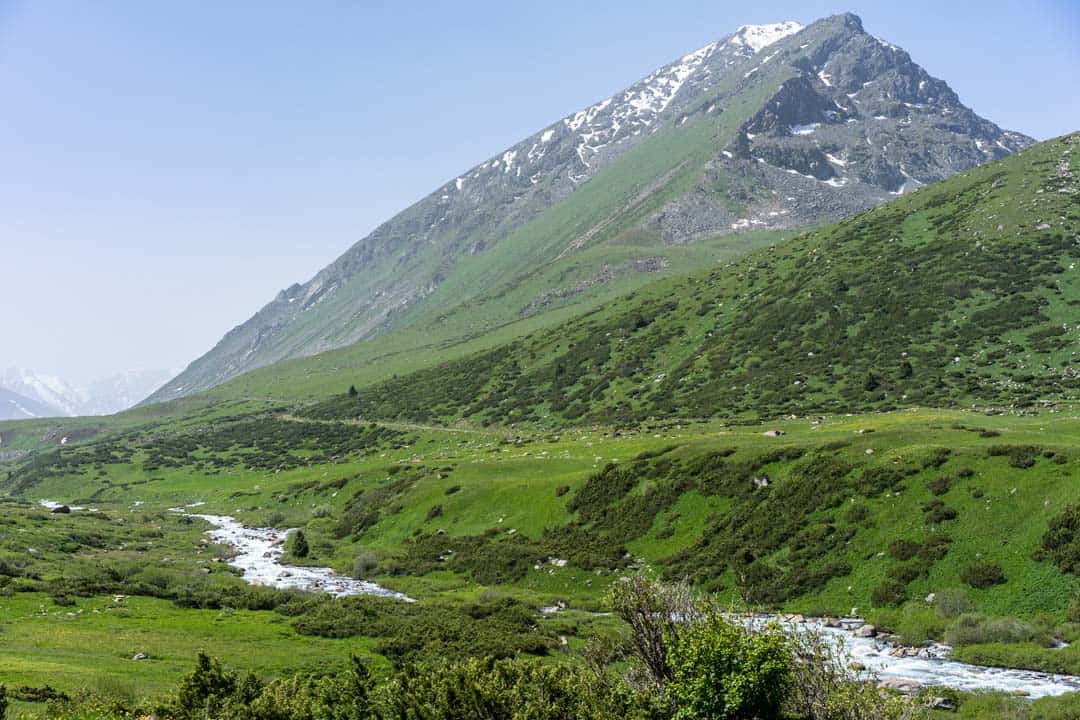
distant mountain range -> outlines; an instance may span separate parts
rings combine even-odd
[[[174,373],[163,370],[131,370],[82,386],[76,386],[60,378],[26,369],[12,367],[0,373],[0,389],[5,393],[0,398],[8,414],[0,414],[0,419],[39,417],[106,415],[128,409],[144,399],[170,379]]]
[[[7,389],[0,387],[0,420],[25,419],[54,416],[61,413],[55,408]]]
[[[945,82],[931,76],[903,50],[866,32],[857,16],[843,13],[805,26],[795,22],[743,27],[659,69],[624,90],[552,124],[458,176],[376,229],[307,283],[290,286],[150,398],[157,402],[206,390],[243,373],[285,359],[312,355],[394,332],[412,333],[396,349],[458,342],[525,319],[556,323],[554,310],[596,306],[596,287],[619,285],[624,291],[666,273],[714,264],[716,253],[698,252],[692,260],[672,258],[721,239],[764,230],[789,230],[847,217],[917,188],[1029,146],[1034,141],[975,115]]]

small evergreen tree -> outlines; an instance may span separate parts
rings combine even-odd
[[[358,396],[358,392],[354,384],[349,387],[348,393],[349,397],[354,398]]]
[[[305,536],[302,530],[297,530],[290,538],[289,552],[295,557],[299,558],[303,558],[308,556],[310,548]]]
[[[865,376],[863,384],[864,390],[869,392],[877,389],[880,385],[880,381],[876,374],[872,371],[868,371]]]

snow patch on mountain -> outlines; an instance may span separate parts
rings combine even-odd
[[[729,41],[733,43],[741,44],[751,49],[755,54],[767,47],[803,29],[801,24],[795,21],[788,21],[779,23],[762,25],[748,25],[740,26]]]

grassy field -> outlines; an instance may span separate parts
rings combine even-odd
[[[581,648],[589,635],[613,621],[586,613],[605,609],[604,592],[613,580],[633,571],[693,579],[736,604],[752,603],[792,611],[841,614],[856,608],[911,632],[912,624],[949,625],[920,616],[927,593],[962,590],[974,612],[1039,621],[1069,634],[1067,610],[1080,581],[1036,556],[1051,518],[1076,499],[1080,422],[1074,410],[1035,418],[914,409],[891,413],[787,419],[766,424],[656,423],[633,429],[592,428],[533,432],[305,422],[287,415],[184,423],[65,449],[53,468],[8,478],[28,501],[47,498],[100,509],[53,515],[31,503],[4,504],[0,560],[6,574],[0,612],[6,653],[0,669],[7,684],[47,684],[65,691],[124,681],[112,691],[154,694],[175,680],[200,647],[264,676],[345,660],[349,653],[370,655],[390,667],[379,640],[360,631],[339,639],[301,634],[294,617],[235,594],[244,586],[222,561],[228,550],[204,544],[204,526],[166,511],[174,505],[205,501],[205,511],[236,515],[248,523],[304,528],[311,554],[291,562],[330,566],[351,574],[359,557],[370,558],[366,577],[417,598],[427,613],[503,597],[518,601],[536,618],[540,607],[564,601],[573,610],[539,622]],[[944,554],[918,570],[894,601],[875,603],[873,592],[905,565],[889,547],[899,538],[919,542],[943,533],[951,539]],[[1028,665],[1057,664],[1080,670],[1080,657],[1031,644],[964,648],[967,658],[1006,663],[1024,654]],[[755,528],[784,512],[797,522],[769,537],[750,534],[716,547],[717,533],[734,520]],[[1005,582],[975,589],[959,579],[966,566],[996,562]],[[716,559],[748,552],[782,582],[747,581],[748,566]],[[624,490],[597,501],[586,488],[607,487],[611,463],[630,472]],[[1038,447],[1031,467],[1013,467],[999,448]],[[792,579],[839,563],[847,570],[801,586]],[[937,499],[956,512],[955,518],[930,522],[925,506]],[[867,476],[903,467],[883,491],[867,486]],[[574,546],[570,540],[589,536],[630,554]],[[831,486],[820,471],[825,462],[848,470]],[[456,554],[446,561],[430,556],[431,542]],[[769,487],[758,489],[744,472],[768,477]],[[931,480],[952,478],[945,492],[935,495]],[[120,604],[111,602],[116,592],[132,595]],[[664,490],[673,482],[682,490],[673,497]],[[805,589],[775,596],[776,587]]]

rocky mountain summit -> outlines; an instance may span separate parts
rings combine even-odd
[[[846,13],[803,26],[795,22],[743,27],[659,69],[624,90],[552,124],[454,178],[371,233],[307,283],[290,286],[149,399],[158,402],[205,390],[247,371],[284,359],[314,354],[443,317],[450,310],[485,316],[490,327],[528,315],[542,298],[569,297],[582,276],[613,276],[587,250],[618,246],[627,269],[661,249],[751,230],[795,228],[848,216],[903,193],[1030,145],[1030,138],[1001,129],[964,106],[946,83],[930,76],[902,50],[865,32],[858,17]],[[530,280],[540,287],[528,297],[508,299],[506,287],[524,287]],[[460,329],[446,330],[446,339],[467,337],[479,323],[462,321]],[[579,275],[553,286],[572,269]]]

